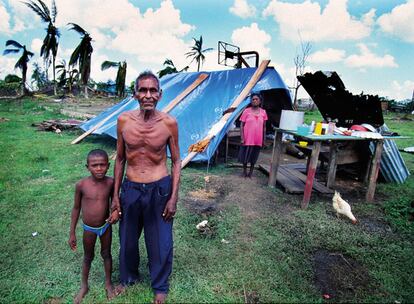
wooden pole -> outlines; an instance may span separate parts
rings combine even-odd
[[[337,165],[337,145],[335,141],[331,141],[330,146],[330,152],[328,166],[328,173],[326,186],[331,189],[333,185],[334,187],[335,182]]]
[[[369,176],[368,187],[366,195],[366,201],[371,202],[373,201],[375,192],[377,178],[378,176],[380,165],[381,156],[383,148],[383,140],[379,140],[375,141],[375,151],[371,161],[370,171]]]
[[[304,193],[303,200],[301,205],[302,209],[306,209],[310,200],[312,190],[313,186],[314,178],[316,171],[319,155],[321,146],[321,142],[320,141],[316,141],[313,143],[313,147],[309,165],[307,176]]]
[[[240,104],[248,95],[253,87],[257,83],[269,64],[271,60],[263,60],[249,81],[241,92],[235,100],[231,105],[230,108],[232,107],[237,108]],[[199,152],[190,152],[182,162],[181,168],[184,168]],[[223,128],[225,124],[222,122],[226,122],[230,117],[232,113],[226,113],[222,117],[218,123],[223,123]],[[217,133],[212,135],[208,135],[201,140],[211,140],[221,129],[216,132]]]
[[[124,108],[130,103],[126,102],[125,104],[115,111],[99,122],[93,127],[87,131],[71,142],[71,144],[76,144],[83,140],[86,137],[98,129],[102,126],[110,119],[116,115],[121,113]]]
[[[275,135],[272,153],[272,157],[270,167],[269,175],[268,186],[273,187],[275,187],[277,179],[277,174],[279,167],[280,161],[280,157],[282,153],[282,137],[283,133],[280,131],[275,130]]]
[[[208,74],[203,73],[199,75],[197,79],[183,91],[176,97],[165,107],[163,108],[162,112],[168,113],[170,111],[180,102],[192,91],[198,86],[206,79],[208,78]],[[110,119],[116,115],[121,113],[123,109],[128,103],[126,104],[99,122],[93,127],[71,142],[71,144],[76,144],[83,140],[86,137],[98,129]]]
[[[163,108],[162,112],[168,113],[191,92],[197,87],[206,79],[210,76],[209,75],[204,73],[199,75],[197,79],[182,92],[176,97],[166,106]]]

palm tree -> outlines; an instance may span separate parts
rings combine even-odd
[[[109,68],[116,67],[118,68],[116,79],[115,81],[116,85],[117,94],[119,97],[123,97],[125,92],[125,83],[126,77],[127,65],[126,61],[121,62],[105,61],[101,64],[101,71],[105,70]]]
[[[173,62],[171,59],[166,59],[163,64],[165,67],[165,68],[157,72],[157,73],[159,77],[160,78],[168,74],[183,72],[188,70],[189,66],[187,66],[182,69],[178,71]]]
[[[48,24],[46,36],[45,37],[41,49],[40,54],[44,59],[45,62],[50,62],[50,55],[52,55],[54,91],[55,96],[57,94],[56,90],[55,71],[55,62],[57,54],[60,34],[58,29],[55,25],[56,18],[57,14],[57,8],[54,0],[52,0],[52,6],[50,11],[47,5],[41,0],[37,0],[38,4],[34,1],[30,0],[27,2],[23,2],[31,9],[40,17],[42,21]]]
[[[89,33],[85,31],[82,27],[74,23],[68,23],[73,27],[69,28],[79,33],[82,37],[81,36],[81,41],[72,54],[69,61],[69,65],[74,66],[77,62],[79,66],[78,72],[80,73],[81,81],[84,86],[85,92],[85,97],[88,98],[87,86],[90,74],[91,66],[91,57],[93,50],[92,43],[91,45],[92,38]]]
[[[31,76],[32,82],[31,80],[32,87],[35,83],[38,90],[45,86],[47,84],[48,80],[45,71],[42,71],[42,70],[38,63],[34,63],[33,66],[33,71]]]
[[[190,64],[195,60],[197,63],[197,71],[201,70],[200,69],[200,65],[202,65],[205,59],[205,57],[204,53],[214,50],[211,48],[203,49],[203,39],[201,35],[199,39],[193,38],[194,42],[194,46],[190,47],[191,51],[186,53],[187,57],[192,57]]]
[[[72,94],[72,90],[75,83],[79,82],[79,74],[78,70],[73,68],[71,70],[69,65],[67,69],[66,66],[66,61],[62,60],[59,65],[56,66],[57,71],[60,75],[58,77],[58,86],[63,87],[67,86],[69,94]]]
[[[6,55],[12,53],[17,53],[21,51],[22,50],[23,51],[21,56],[18,60],[15,65],[15,69],[17,68],[21,69],[22,73],[22,95],[26,95],[28,92],[26,88],[26,84],[27,64],[31,58],[34,54],[26,49],[26,46],[21,44],[14,40],[7,40],[5,45],[7,46],[5,47],[12,46],[15,48],[4,49],[3,55]]]

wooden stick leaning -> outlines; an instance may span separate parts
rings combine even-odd
[[[166,106],[163,108],[162,112],[168,113],[170,111],[180,102],[192,91],[198,86],[206,79],[208,78],[209,74],[203,74],[199,75],[197,79],[176,97]],[[96,125],[71,142],[71,144],[76,144],[95,131],[105,124],[107,121],[116,115],[121,113],[128,103],[124,105],[104,119],[96,124]]]
[[[86,137],[95,131],[102,126],[110,119],[117,114],[120,114],[125,107],[130,103],[126,102],[125,104],[115,111],[105,118],[99,122],[93,127],[87,131],[71,142],[71,144],[76,144],[83,140]]]
[[[229,108],[237,108],[242,101],[247,97],[253,87],[257,83],[269,64],[271,60],[263,60],[249,81],[241,92]],[[231,113],[226,113],[228,114],[223,115],[219,122],[212,127],[219,125],[219,127],[213,132],[210,131],[208,135],[200,141],[207,142],[209,143],[211,139],[215,136],[220,132],[231,115]],[[182,161],[181,168],[184,168],[199,152],[190,152]]]
[[[162,112],[168,113],[169,112],[179,103],[191,92],[203,82],[203,81],[209,77],[209,74],[202,73],[204,74],[200,74],[196,80],[183,91],[176,97],[166,106],[162,109]]]

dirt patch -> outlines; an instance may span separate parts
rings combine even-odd
[[[331,299],[336,302],[341,301],[355,300],[358,296],[358,294],[368,294],[373,292],[369,289],[373,288],[370,283],[370,278],[366,269],[361,265],[351,258],[337,252],[330,252],[326,250],[319,250],[314,253],[313,258],[314,284],[318,288],[325,299]]]
[[[380,220],[381,219],[369,218],[361,218],[359,222],[359,224],[362,228],[364,230],[369,233],[376,234],[380,234],[378,235],[384,236],[388,235],[392,233],[392,230],[390,226],[385,222]]]
[[[204,187],[190,191],[187,194],[182,200],[184,206],[193,213],[204,215],[211,215],[222,209],[226,206],[236,206],[240,208],[242,216],[250,220],[257,218],[263,213],[271,210],[280,213],[286,214],[295,209],[296,204],[291,205],[291,198],[287,204],[286,200],[286,196],[273,193],[267,186],[267,177],[256,169],[252,178],[246,178],[240,177],[241,169],[235,169],[229,169],[230,174],[209,176],[208,181],[204,183]]]

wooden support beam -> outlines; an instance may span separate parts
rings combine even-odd
[[[320,150],[321,146],[321,142],[319,141],[315,141],[317,142],[314,142],[308,170],[307,176],[304,193],[303,200],[301,205],[302,209],[306,209],[309,203],[311,194],[312,192],[313,184],[317,166]]]
[[[328,173],[326,186],[331,189],[333,185],[334,186],[336,174],[337,164],[337,145],[335,141],[331,141],[330,144],[330,152],[328,164]]]
[[[277,173],[279,168],[280,162],[280,158],[282,151],[282,137],[283,133],[279,131],[275,131],[275,135],[272,153],[272,157],[270,167],[268,186],[273,187],[277,186],[276,185]]]
[[[161,111],[167,113],[170,111],[180,102],[192,91],[201,84],[204,80],[208,78],[209,74],[204,73],[199,75],[197,79],[176,97],[165,107]],[[83,140],[86,137],[91,134],[105,124],[110,119],[116,115],[120,115],[128,103],[126,103],[120,108],[112,113],[80,136],[71,142],[71,144],[76,144]]]
[[[378,140],[374,142],[375,144],[375,149],[374,154],[371,161],[369,177],[368,184],[368,188],[366,194],[366,201],[371,202],[373,201],[375,192],[377,178],[378,176],[380,165],[381,156],[383,148],[383,140]]]

